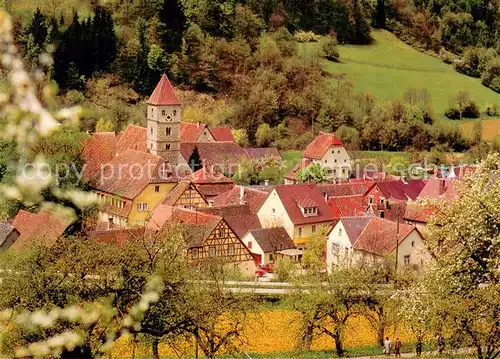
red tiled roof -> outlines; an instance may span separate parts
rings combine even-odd
[[[129,149],[125,151],[106,164],[101,177],[92,184],[96,189],[130,199],[134,199],[145,187],[153,176],[158,172],[158,169],[163,162],[161,157],[150,154]]]
[[[270,228],[260,229],[250,231],[253,237],[257,242],[265,254],[266,253],[273,253],[277,251],[289,249],[295,249],[296,245],[290,237],[287,232],[283,227],[278,227],[274,228]]]
[[[261,225],[258,216],[252,212],[248,204],[237,204],[221,207],[211,207],[198,209],[201,212],[216,215],[222,217],[240,239],[249,231],[261,228]]]
[[[130,149],[142,152],[147,152],[147,144],[146,142],[147,132],[145,127],[129,124],[125,130],[118,136],[118,141],[116,147],[116,152],[119,154],[123,152],[128,149]]]
[[[404,219],[412,222],[427,223],[430,217],[434,214],[436,210],[436,206],[434,205],[422,203],[408,203],[403,217]]]
[[[181,123],[181,132],[180,139],[181,137],[181,142],[196,142],[198,139],[200,135],[206,127],[206,125],[201,123]]]
[[[160,79],[156,87],[147,102],[148,104],[155,105],[179,106],[180,103],[169,80],[165,74],[163,74]]]
[[[188,161],[196,146],[198,148],[198,152],[203,165],[217,165],[224,166],[233,165],[237,166],[241,159],[248,157],[245,151],[234,142],[216,142],[194,143],[181,143],[181,153],[185,160]]]
[[[251,188],[252,187],[234,186],[232,189],[213,198],[213,202],[214,206],[226,206],[240,204],[241,200],[241,195],[243,195],[242,201],[248,204],[250,208],[251,213],[256,214],[269,195],[269,193],[265,191]]]
[[[276,186],[275,190],[284,206],[287,213],[294,225],[316,223],[333,222],[334,218],[324,198],[315,185],[303,184],[299,185],[284,185]],[[318,207],[318,214],[315,216],[305,216],[302,212],[297,201],[302,199],[307,198]]]
[[[235,141],[231,131],[231,128],[226,126],[222,126],[224,127],[218,127],[210,128],[210,130],[212,134],[216,141],[226,141],[233,142]]]
[[[443,199],[451,201],[458,198],[458,194],[455,188],[459,185],[455,181],[437,178],[430,178],[425,185],[420,193],[418,197],[420,198],[433,199]]]
[[[250,158],[253,159],[261,159],[272,158],[281,159],[281,156],[277,148],[246,148],[245,150]]]
[[[356,196],[333,197],[328,200],[328,204],[333,214],[334,218],[339,219],[342,217],[356,217],[365,216],[368,205],[364,196],[362,195],[354,195]]]
[[[87,233],[88,237],[93,239],[98,242],[115,244],[122,247],[125,243],[139,239],[144,236],[145,232],[144,228],[134,228],[132,229],[120,229],[102,230],[98,230]]]
[[[233,184],[234,182],[232,179],[225,176],[221,173],[215,173],[206,167],[204,167],[194,172],[191,176],[191,181],[195,184],[213,184],[218,183],[229,184]]]
[[[358,238],[370,221],[372,219],[369,217],[358,217],[354,218],[342,218],[341,220],[342,224],[351,243],[354,244]]]
[[[83,157],[85,161],[84,179],[89,182],[97,176],[98,176],[102,165],[112,160],[116,154],[117,142],[116,136],[114,132],[98,132],[94,134],[84,142],[83,153]]]
[[[14,243],[11,248],[20,249],[26,248],[35,242],[47,245],[52,245],[64,232],[73,221],[74,219],[70,217],[65,217],[49,210],[43,210],[36,214],[21,210],[20,210],[13,221],[14,228],[18,230],[20,235]]]
[[[329,148],[333,146],[338,147],[344,147],[343,143],[333,134],[325,133],[320,131],[320,134],[310,143],[306,149],[303,154],[304,157],[316,159],[321,159],[325,155]]]
[[[425,185],[425,180],[415,179],[417,180],[409,180],[405,181],[401,180],[383,181],[376,182],[375,186],[380,190],[384,197],[389,200],[393,200],[406,201],[409,199],[414,200],[418,197]]]
[[[196,211],[160,204],[154,209],[146,226],[147,229],[158,231],[164,229],[170,225],[180,224],[189,228],[187,232],[191,237],[188,245],[195,246],[201,245],[206,238],[210,235],[222,219],[222,217]]]
[[[328,197],[340,197],[351,196],[364,195],[375,183],[371,181],[360,181],[358,182],[353,182],[333,184],[324,184],[318,185],[318,190],[324,195],[328,195]]]
[[[386,255],[392,252],[396,248],[397,232],[397,223],[389,220],[376,217],[372,217],[367,225],[354,243],[354,248],[356,249],[365,251],[379,255]],[[417,230],[414,226],[400,222],[399,227],[400,232],[398,245],[404,241],[412,231]]]
[[[234,187],[234,183],[218,183],[210,184],[212,183],[208,183],[206,184],[196,184],[196,186],[199,192],[203,194],[206,198],[211,197],[211,198],[216,197],[229,191]]]

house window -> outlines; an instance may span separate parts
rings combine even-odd
[[[339,229],[338,233],[340,237],[342,234],[342,228],[339,228]]]
[[[165,110],[162,110],[162,116],[165,116]]]
[[[373,197],[369,197],[369,203],[372,204],[373,202]]]
[[[327,164],[327,160],[325,158],[324,163]]]
[[[191,254],[192,254],[192,258],[194,259],[198,258],[199,253],[198,248],[193,248]]]
[[[166,127],[166,134],[167,136],[171,135],[171,127]]]
[[[337,159],[336,160],[335,158],[334,163],[337,163]]]
[[[210,246],[209,249],[209,254],[211,258],[212,256],[212,258],[216,256],[216,250],[215,246]]]
[[[344,159],[344,163],[348,162],[346,161],[348,160]]]
[[[276,212],[275,208],[272,208],[272,213],[276,213]]]
[[[175,117],[177,115],[177,111],[175,110],[173,110],[173,116]]]
[[[150,148],[151,150],[153,146],[151,142],[150,144]]]
[[[233,256],[235,253],[235,249],[234,245],[229,245],[228,248],[228,254],[229,256]]]
[[[304,228],[300,227],[299,226],[298,233],[299,238],[302,238],[303,230],[303,229]]]
[[[224,238],[224,230],[220,230],[220,228],[217,232],[218,238]]]
[[[331,153],[334,154],[334,150],[332,150]]]
[[[413,240],[411,243],[411,247],[414,247],[415,246],[415,242]]]
[[[250,241],[246,243],[248,244],[247,245],[248,249],[252,249],[252,242]]]
[[[384,199],[381,199],[380,202],[382,204],[384,204]]]
[[[170,144],[166,144],[165,148],[167,149],[165,150],[170,150],[171,146]]]
[[[153,133],[153,128],[151,126],[151,131],[150,131],[152,135]]]
[[[147,203],[143,203],[142,206],[142,211],[147,211],[148,209],[148,204]]]
[[[405,265],[409,265],[410,263],[410,255],[405,255],[404,258],[404,263]]]
[[[340,154],[340,150],[338,150],[338,154]]]
[[[380,211],[380,218],[385,218],[385,212],[384,211]]]
[[[156,191],[154,192],[158,192],[156,193],[160,192],[160,186],[156,185],[158,186],[155,186],[154,190]]]
[[[142,211],[142,204],[137,204],[136,207],[137,212],[138,211]]]
[[[316,233],[316,225],[312,225],[311,231],[313,234]]]

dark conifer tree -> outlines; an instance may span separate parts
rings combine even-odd
[[[135,67],[134,74],[134,90],[140,94],[144,95],[148,95],[151,93],[153,86],[152,84],[150,70],[147,61],[148,55],[150,50],[149,43],[147,37],[147,22],[142,18],[138,20],[137,27],[138,36],[139,44],[139,50],[137,54]]]
[[[194,172],[202,168],[202,163],[197,146],[195,146],[193,151],[189,159],[188,164],[192,171]]]
[[[38,7],[34,14],[30,24],[27,29],[27,33],[33,35],[34,44],[42,48],[44,45],[48,32],[48,28],[47,19],[45,15],[41,11]]]
[[[184,9],[180,0],[164,0],[163,7],[161,14],[161,20],[165,25],[165,29],[162,35],[163,39],[165,52],[169,54],[179,51],[181,48],[183,35],[187,27],[187,19],[184,12]]]
[[[385,0],[377,0],[376,12],[375,17],[375,27],[385,29],[386,27],[386,15],[385,4]]]

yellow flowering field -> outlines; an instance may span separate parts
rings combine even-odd
[[[300,314],[290,310],[273,310],[251,314],[249,323],[245,330],[247,344],[242,347],[245,351],[256,353],[287,352],[292,351],[296,348]],[[355,317],[348,321],[344,337],[344,344],[346,348],[372,346],[377,344],[376,335],[366,319],[362,317]],[[132,356],[132,342],[122,340],[115,344],[112,354],[112,358],[127,358]],[[416,340],[410,331],[399,324],[397,328],[391,328],[387,334],[391,337],[399,336],[403,342],[411,342]],[[328,336],[324,335],[313,341],[313,350],[334,350],[334,343]],[[180,350],[184,355],[193,354],[194,342],[189,343],[176,343],[176,350]],[[136,345],[135,356],[148,356],[151,352],[150,346],[144,344]],[[166,344],[160,344],[160,355],[165,356],[175,355],[174,351]]]

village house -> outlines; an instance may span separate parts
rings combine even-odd
[[[256,213],[253,213],[249,204],[247,203],[242,203],[240,204],[231,204],[223,206],[212,206],[197,210],[201,212],[219,216],[223,218],[236,234],[239,238],[243,238],[250,230],[254,230],[262,228],[260,221]]]
[[[161,204],[155,208],[146,226],[146,230],[158,233],[168,229],[172,226],[179,225],[185,229],[188,239],[186,255],[191,262],[199,262],[208,259],[218,259],[226,262],[241,270],[245,274],[254,274],[255,270],[255,262],[252,254],[224,219],[219,216]]]
[[[208,206],[208,202],[191,181],[187,180],[181,180],[164,198],[161,203],[165,205],[182,208],[195,210],[196,209],[203,208]]]
[[[274,228],[267,228],[252,230],[245,235],[242,240],[243,242],[253,254],[257,256],[257,260],[260,260],[260,265],[265,265],[274,264],[277,259],[285,257],[298,261],[302,253],[301,251],[297,249],[293,241],[283,227],[276,227]]]
[[[319,234],[324,230],[328,230],[333,223],[334,219],[326,200],[318,190],[315,185],[281,185],[274,188],[262,205],[257,213],[262,226],[266,228],[283,226],[298,247],[303,248],[312,236]]]
[[[9,249],[18,238],[20,236],[20,232],[15,228],[11,222],[7,221],[1,221],[0,224],[0,251],[3,251]]]
[[[401,266],[408,265],[419,267],[432,258],[425,248],[423,236],[417,227],[404,223],[400,223],[377,217],[358,217],[356,218],[342,218],[327,235],[327,252],[326,256],[327,266],[329,272],[334,266],[349,265],[356,263],[374,263],[385,258],[392,258]]]
[[[20,250],[28,248],[37,245],[51,246],[62,236],[67,228],[74,222],[74,218],[70,216],[49,210],[43,210],[37,213],[33,213],[23,210],[19,210],[12,222],[6,229],[9,232],[0,247],[3,251],[10,248]]]
[[[219,172],[214,172],[208,165],[198,170],[191,175],[191,179],[192,183],[196,186],[197,190],[202,194],[209,203],[216,197],[221,194],[229,191],[235,186],[233,180],[225,176]]]
[[[327,168],[329,174],[332,179],[349,179],[351,172],[351,158],[342,142],[333,134],[322,132],[311,142],[303,153],[303,158],[300,164],[293,169],[285,178],[285,184],[292,184],[296,183],[296,174],[311,164],[317,163],[326,168]]]
[[[268,197],[270,192],[268,191],[246,186],[237,185],[228,191],[212,199],[213,206],[226,206],[240,204],[248,204],[251,212],[256,215],[262,205]]]

